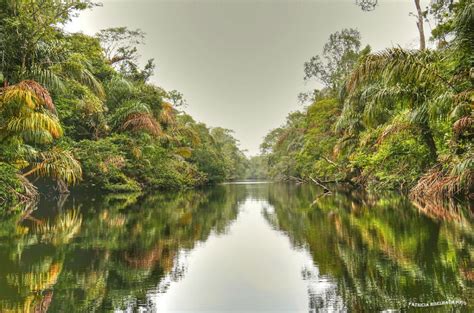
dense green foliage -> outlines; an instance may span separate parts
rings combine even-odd
[[[247,161],[230,131],[220,128],[211,129],[195,121],[180,109],[186,102],[178,91],[168,92],[148,81],[154,70],[153,60],[149,60],[143,68],[139,67],[137,47],[144,39],[143,32],[120,27],[103,30],[95,37],[63,31],[62,26],[82,10],[93,7],[92,3],[86,0],[62,1],[27,1],[7,0],[0,3],[0,83],[2,87],[0,91],[0,160],[8,184],[1,184],[2,206],[9,207],[12,202],[29,198],[18,185],[36,176],[52,178],[57,184],[60,192],[67,192],[67,185],[93,186],[107,191],[137,191],[146,188],[183,188],[239,178],[244,175]]]
[[[25,193],[24,187],[21,180],[18,176],[16,168],[14,166],[1,162],[0,163],[0,184],[3,188],[0,188],[0,201],[7,206],[12,207],[16,205],[20,199],[20,196]]]
[[[461,1],[454,5],[433,3],[431,10],[438,22],[432,37],[438,41],[441,37],[445,42],[436,49],[412,50],[392,48],[371,54],[369,46],[360,51],[360,34],[351,28],[331,35],[321,57],[314,57],[305,64],[306,79],[314,78],[324,84],[325,88],[300,95],[300,100],[312,101],[304,110],[291,113],[282,127],[272,130],[260,145],[268,167],[268,175],[274,179],[312,181],[322,185],[333,182],[345,182],[381,189],[385,188],[411,190],[414,197],[468,196],[472,194],[474,183],[474,113],[473,109],[474,93],[473,77],[474,61],[474,4],[470,1]]]
[[[268,170],[266,160],[263,156],[257,155],[259,156],[254,156],[248,159],[248,165],[245,177],[250,180],[263,180],[267,179]]]

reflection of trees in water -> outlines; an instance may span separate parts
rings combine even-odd
[[[208,190],[173,193],[158,193],[144,198],[137,195],[116,195],[106,198],[92,194],[60,201],[60,208],[48,202],[40,202],[40,208],[32,212],[29,218],[13,217],[9,220],[1,219],[7,228],[0,232],[1,245],[0,258],[3,264],[0,268],[0,312],[17,312],[74,311],[89,312],[128,308],[133,309],[139,306],[151,306],[147,299],[147,294],[156,288],[164,277],[169,276],[176,280],[182,278],[185,272],[185,264],[177,262],[180,251],[192,249],[198,241],[205,241],[212,232],[222,233],[237,216],[237,203],[245,198],[245,191],[231,186],[222,186]]]
[[[452,221],[458,224],[462,224],[467,227],[470,227],[470,223],[474,217],[474,210],[473,203],[468,202],[466,203],[460,203],[456,202],[453,198],[447,199],[442,199],[436,198],[428,199],[414,198],[413,204],[422,212],[426,215],[432,217],[433,219],[437,219],[449,221]]]
[[[308,248],[322,276],[327,275],[337,281],[338,295],[342,297],[349,311],[377,311],[382,309],[406,307],[408,301],[419,302],[431,302],[452,299],[460,299],[466,301],[470,307],[474,306],[471,295],[474,291],[472,276],[473,261],[472,246],[474,239],[472,225],[468,219],[463,219],[463,223],[451,222],[433,219],[414,209],[407,199],[392,194],[376,197],[361,193],[339,193],[318,197],[320,192],[308,186],[279,185],[269,189],[269,202],[274,208],[274,215],[265,213],[269,222],[279,229],[288,234],[295,246]],[[325,305],[321,298],[312,305],[320,308]]]

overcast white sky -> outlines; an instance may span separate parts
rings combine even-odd
[[[249,155],[258,154],[261,141],[268,131],[281,125],[289,112],[303,108],[297,102],[297,93],[316,87],[316,82],[304,85],[303,63],[321,51],[330,34],[343,28],[356,27],[362,34],[363,44],[370,44],[374,50],[397,45],[404,47],[417,47],[417,31],[414,18],[408,14],[415,11],[413,0],[378,0],[379,4],[375,11],[363,12],[354,4],[356,0],[199,0],[102,0],[103,6],[84,12],[66,28],[70,31],[80,31],[91,35],[104,28],[120,26],[126,26],[132,29],[139,28],[146,32],[146,45],[139,47],[143,60],[155,58],[157,68],[151,81],[169,90],[177,89],[183,93],[189,104],[186,109],[194,118],[211,126],[220,126],[233,129],[243,149],[247,149]],[[421,0],[424,8],[430,0]],[[425,25],[427,33],[431,30]]]

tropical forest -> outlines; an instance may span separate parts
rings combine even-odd
[[[230,130],[218,127],[211,129],[181,111],[185,99],[177,90],[168,91],[147,82],[155,66],[151,58],[142,69],[137,63],[137,44],[144,39],[144,33],[123,27],[104,29],[94,37],[78,34],[66,34],[60,27],[74,15],[95,5],[90,1],[1,1],[1,42],[2,60],[0,73],[1,93],[1,192],[2,206],[8,207],[37,197],[38,192],[33,182],[39,178],[46,178],[56,186],[59,193],[68,192],[69,186],[81,185],[100,189],[106,192],[126,192],[154,188],[186,188],[240,178],[244,170],[246,160]]]
[[[472,312],[474,305],[474,6],[473,0],[366,0],[246,1],[186,0],[180,1],[0,0],[0,312],[359,312]],[[303,33],[319,34],[305,54],[296,51],[310,45]],[[328,28],[312,25],[319,18]],[[376,18],[388,25],[373,25]],[[381,38],[393,33],[401,37]]]

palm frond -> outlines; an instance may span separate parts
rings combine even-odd
[[[111,118],[111,124],[116,130],[123,131],[131,131],[135,132],[140,131],[146,131],[154,136],[158,136],[162,135],[162,130],[160,125],[154,118],[148,105],[139,101],[128,101],[113,114]]]
[[[386,81],[401,81],[415,85],[423,85],[429,82],[433,84],[443,84],[452,87],[451,83],[441,75],[439,70],[436,67],[441,58],[440,52],[429,50],[407,50],[399,48],[392,48],[373,54],[367,55],[357,67],[353,71],[346,83],[346,88],[349,94],[353,93],[361,86],[381,80]]]
[[[474,118],[473,118],[469,116],[465,116],[456,121],[453,125],[453,131],[456,136],[458,136],[468,130],[472,130],[474,127]]]
[[[456,176],[459,190],[468,190],[472,187],[474,180],[474,157],[472,153],[468,154],[457,163],[453,167],[450,173],[451,178]]]
[[[22,176],[28,176],[32,174],[45,177],[50,177],[57,180],[62,180],[72,186],[82,179],[82,169],[79,162],[70,151],[55,147],[48,151],[39,153],[35,159],[31,163],[32,169]]]
[[[163,102],[161,106],[161,110],[160,112],[159,119],[160,123],[162,123],[166,125],[170,125],[175,123],[175,115],[173,105],[167,102]]]
[[[62,78],[50,69],[41,68],[35,65],[30,71],[29,75],[33,79],[49,89],[55,91],[64,91],[65,89],[64,83]]]
[[[151,111],[148,105],[142,102],[138,101],[127,101],[113,113],[110,119],[110,123],[114,129],[123,129],[123,125],[126,121],[131,119],[132,115],[138,116],[139,115],[147,115],[151,117]]]
[[[102,85],[89,70],[85,69],[84,69],[81,74],[79,78],[79,81],[93,90],[96,95],[100,98],[101,98],[105,97],[105,93],[104,89]]]
[[[108,90],[117,90],[124,91],[130,94],[133,90],[133,84],[125,78],[121,76],[114,76],[111,80],[107,82],[106,86]]]
[[[96,96],[90,93],[86,93],[80,100],[79,103],[79,107],[87,114],[95,114],[99,113],[104,112],[104,105],[102,101]]]
[[[456,36],[455,41],[458,46],[463,47],[467,50],[472,52],[474,49],[474,3],[470,3],[472,4],[467,5],[461,13],[457,18],[454,23],[454,27],[456,31]]]
[[[56,111],[54,104],[50,95],[48,91],[42,86],[38,82],[31,80],[24,80],[17,84],[9,86],[5,88],[1,91],[1,99],[0,104],[7,105],[13,102],[21,102],[25,104],[32,109],[36,109],[39,107],[43,107],[47,109],[52,112]]]
[[[192,155],[192,149],[189,147],[181,147],[174,149],[173,153],[178,156],[182,157],[183,158],[190,158]]]
[[[189,138],[190,138],[192,145],[196,146],[200,144],[201,143],[201,139],[198,132],[194,129],[193,130],[192,126],[186,125],[186,126],[180,129],[180,131],[181,133]]]
[[[64,75],[71,78],[84,85],[90,88],[99,98],[103,98],[105,95],[104,89],[102,85],[96,78],[91,71],[91,66],[88,61],[80,54],[75,53],[70,55],[68,60],[63,63],[61,67]]]
[[[129,115],[128,115],[124,122],[119,128],[120,130],[141,131],[145,131],[155,136],[158,136],[162,134],[161,126],[156,121],[150,114],[144,113],[134,113]]]
[[[358,133],[362,128],[362,119],[364,107],[358,99],[354,100],[354,98],[348,98],[345,102],[342,110],[340,115],[335,124],[334,128],[336,132],[343,132],[347,134],[353,135]]]
[[[50,132],[42,129],[38,130],[33,130],[29,129],[31,130],[25,130],[21,132],[21,136],[25,142],[35,143],[42,144],[52,143],[54,138]]]
[[[377,139],[377,144],[380,144],[388,138],[393,135],[414,128],[413,123],[411,120],[410,111],[404,111],[397,115],[386,125],[381,133]]]
[[[12,117],[7,123],[5,130],[15,133],[30,132],[37,132],[46,131],[50,133],[53,138],[58,138],[62,136],[63,132],[62,128],[57,118],[53,115],[46,112],[32,112],[31,114],[24,116]]]
[[[470,114],[472,110],[472,104],[465,102],[455,105],[451,112],[449,116],[453,119],[458,119],[464,116],[466,116]]]
[[[433,120],[438,119],[442,117],[446,117],[449,113],[455,103],[455,98],[454,93],[450,90],[445,90],[444,92],[442,91],[437,94],[432,93],[430,99],[427,100],[428,110],[429,115]]]
[[[409,119],[410,123],[415,124],[424,124],[424,125],[428,124],[429,119],[428,110],[428,106],[426,102],[425,102],[420,105],[412,110],[411,111],[409,115]]]

